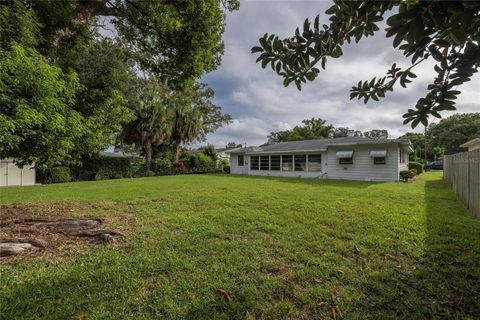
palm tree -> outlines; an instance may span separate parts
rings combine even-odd
[[[155,146],[159,146],[165,143],[169,140],[171,132],[171,113],[168,107],[168,95],[152,88],[146,87],[138,90],[132,105],[133,110],[136,115],[136,119],[123,126],[122,137],[126,143],[135,143],[140,145],[145,158],[145,165],[147,173],[151,171],[152,149]]]
[[[173,125],[171,135],[171,139],[173,143],[174,153],[173,163],[175,164],[179,162],[181,147],[182,144],[189,143],[198,138],[203,128],[202,113],[195,103],[192,92],[182,92],[182,94],[177,94],[173,101]]]

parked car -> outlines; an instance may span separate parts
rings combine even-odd
[[[437,160],[439,161],[434,161],[426,164],[425,167],[426,170],[443,170],[443,160]]]

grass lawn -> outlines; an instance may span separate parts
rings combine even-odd
[[[0,319],[332,319],[334,309],[336,319],[477,319],[480,315],[480,221],[474,218],[456,201],[453,193],[442,184],[441,173],[426,173],[413,183],[379,183],[213,175],[189,175],[103,181],[1,189],[0,196],[3,205],[32,203],[33,207],[68,201],[67,216],[114,216],[128,213],[133,219],[116,221],[116,227],[128,230],[123,245],[98,245],[54,256],[46,253],[34,258],[24,257],[0,263]],[[227,293],[223,296],[217,292],[221,288]]]

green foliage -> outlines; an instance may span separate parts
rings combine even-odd
[[[363,134],[364,137],[375,139],[387,139],[388,137],[388,131],[384,129],[373,129],[369,131],[365,131]]]
[[[234,142],[230,142],[224,147],[227,149],[242,148],[243,146],[242,144],[238,144]]]
[[[423,165],[421,163],[415,162],[409,162],[409,170],[413,170],[412,169],[416,170],[416,174],[420,174],[423,173]]]
[[[128,89],[133,77],[133,64],[129,60],[129,55],[125,48],[109,39],[99,39],[92,44],[78,48],[70,59],[63,57],[64,68],[70,68],[76,71],[81,87],[76,96],[73,108],[82,114],[85,119],[84,125],[87,129],[83,136],[81,145],[76,148],[77,153],[84,155],[93,155],[114,143],[116,135],[121,129],[122,124],[134,119],[134,114],[127,104],[125,93]]]
[[[303,125],[297,126],[290,130],[281,131],[277,132],[271,132],[267,139],[269,144],[288,141],[308,140],[313,139],[319,139],[331,137],[333,134],[334,126],[326,124],[326,120],[319,118],[313,118],[301,121]]]
[[[281,40],[278,36],[265,34],[259,41],[261,46],[252,47],[252,53],[261,53],[257,59],[264,68],[269,64],[276,73],[284,78],[284,85],[288,86],[293,81],[300,91],[302,83],[316,79],[320,72],[320,68],[325,69],[327,59],[343,56],[342,46],[353,41],[358,42],[364,37],[372,36],[379,31],[385,15],[393,11],[387,20],[386,36],[393,38],[393,46],[402,52],[404,56],[411,58],[411,65],[403,70],[394,63],[388,70],[386,76],[360,82],[351,89],[350,99],[363,99],[366,104],[371,99],[377,101],[391,91],[398,82],[404,88],[417,77],[413,72],[414,67],[428,59],[435,61],[434,71],[436,75],[433,81],[428,87],[428,93],[417,101],[416,105],[404,114],[405,124],[410,123],[413,129],[420,123],[427,127],[430,116],[441,118],[440,112],[447,110],[455,110],[455,101],[460,93],[456,88],[469,80],[477,71],[480,61],[480,1],[350,1],[336,0],[334,5],[325,12],[329,17],[329,25],[320,26],[320,16],[316,17],[312,24],[307,18],[303,25],[303,31],[297,28],[294,36]]]
[[[198,150],[202,152],[202,154],[203,154],[211,158],[213,162],[219,160],[219,156],[214,145],[210,144],[209,145],[200,147]]]
[[[6,0],[1,2],[0,3],[0,48],[7,49],[14,42],[17,44],[27,47],[32,47],[38,44],[39,30],[40,26],[36,19],[35,13],[27,9],[20,0]]]
[[[184,162],[188,171],[194,173],[204,173],[211,172],[216,169],[215,168],[215,162],[211,157],[206,154],[202,153],[197,153],[193,154],[190,154],[187,161]]]
[[[72,109],[78,87],[78,80],[76,74],[64,74],[60,68],[49,65],[46,59],[33,49],[28,49],[16,44],[8,48],[0,49],[0,116],[0,154],[2,158],[9,157],[18,159],[21,164],[37,162],[37,166],[51,167],[64,164],[76,160],[71,157],[70,152],[74,149],[75,145],[81,142],[83,133],[88,129],[81,114]]]
[[[408,181],[410,179],[414,178],[416,174],[417,173],[412,170],[404,170],[400,171],[400,179],[404,181]]]
[[[352,136],[357,137],[362,137],[363,135],[363,133],[361,131],[357,130],[352,130],[347,127],[336,127],[338,128],[334,128],[333,136],[331,137],[335,138]]]
[[[472,139],[480,136],[480,113],[470,113],[468,114],[456,114],[442,120],[437,124],[433,124],[428,128],[428,132],[430,143],[433,148],[444,148],[434,150],[438,153],[453,154],[463,151],[458,147],[462,144]]]
[[[75,180],[103,180],[110,179],[127,178],[132,176],[132,169],[129,158],[97,156],[83,161],[83,165],[72,168],[72,172]]]
[[[69,167],[55,167],[51,169],[51,178],[53,183],[59,183],[68,182],[72,180],[71,176],[70,169]]]

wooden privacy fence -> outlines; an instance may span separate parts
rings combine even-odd
[[[444,156],[444,179],[452,188],[459,198],[476,217],[480,218],[480,149],[473,151]]]

